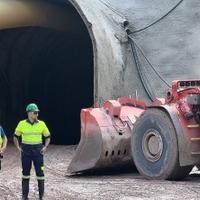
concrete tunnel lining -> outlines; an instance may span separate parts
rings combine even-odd
[[[41,112],[40,118],[44,119],[47,123],[52,134],[52,143],[57,144],[75,144],[79,141],[80,135],[80,109],[84,107],[88,107],[92,105],[94,101],[94,89],[93,83],[94,79],[93,62],[93,49],[91,39],[87,29],[78,13],[72,15],[77,17],[73,21],[81,26],[78,31],[73,29],[67,30],[53,27],[37,26],[17,26],[13,28],[2,29],[0,32],[0,43],[1,49],[0,53],[1,71],[0,85],[4,95],[1,99],[0,118],[3,126],[8,134],[12,134],[18,120],[26,117],[24,110],[25,106],[28,102],[36,102],[40,106]],[[70,6],[73,12],[77,12],[74,7]]]

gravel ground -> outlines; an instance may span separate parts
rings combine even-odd
[[[52,145],[47,153],[45,158],[46,170],[46,191],[45,200],[72,200],[76,199],[81,200],[143,200],[151,199],[160,200],[179,199],[184,200],[200,199],[200,176],[197,170],[183,181],[179,182],[161,181],[152,181],[144,180],[136,173],[129,173],[121,171],[120,174],[89,175],[72,177],[67,177],[66,174],[67,167],[72,157],[75,147],[71,146],[56,146]],[[0,200],[15,200],[20,199],[21,193],[21,176],[20,159],[19,154],[13,146],[9,146],[4,158],[2,168],[0,179]],[[33,173],[32,175],[30,189],[30,200],[36,200],[38,195],[37,190],[37,182]]]

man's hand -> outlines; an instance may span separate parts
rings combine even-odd
[[[19,141],[17,136],[15,135],[13,139],[15,145],[19,152],[22,153],[23,151],[19,144]]]
[[[41,151],[41,154],[44,155],[46,153],[47,149],[47,148],[48,147],[44,146]]]
[[[6,150],[6,147],[2,147],[1,149],[0,147],[0,154],[4,154]]]

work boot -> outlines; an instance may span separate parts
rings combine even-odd
[[[28,200],[28,198],[22,197],[22,200]]]
[[[44,180],[38,180],[38,184],[39,194],[39,200],[43,200],[44,192]]]
[[[29,186],[29,179],[23,179],[22,182],[22,200],[28,200]]]

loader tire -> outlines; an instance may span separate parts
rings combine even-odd
[[[167,113],[160,109],[152,108],[144,112],[144,113],[138,120],[135,125],[132,136],[131,140],[132,150],[132,154],[134,162],[139,173],[148,179],[175,180],[180,180],[187,176],[191,170],[193,166],[180,167],[179,163],[178,144],[176,133],[175,129]]]

